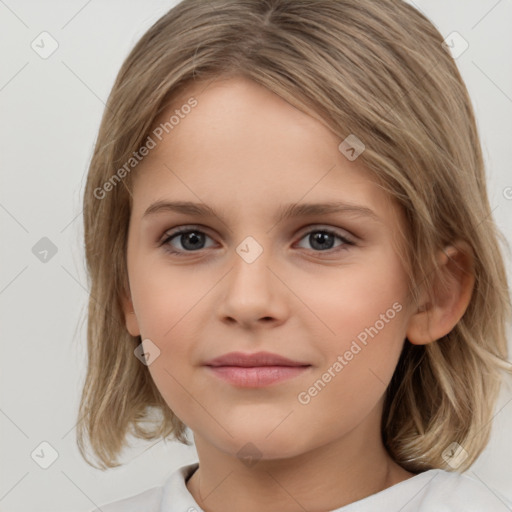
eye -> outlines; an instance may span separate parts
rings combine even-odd
[[[161,245],[164,246],[166,251],[172,254],[180,256],[187,252],[195,252],[198,250],[203,249],[204,239],[209,237],[202,231],[193,227],[186,228],[181,228],[167,234],[166,238],[163,240]],[[179,248],[175,250],[176,245],[172,244],[177,242],[181,245],[183,249]]]
[[[183,256],[187,253],[197,252],[205,248],[205,239],[210,237],[201,230],[192,226],[188,226],[167,233],[161,244],[168,253],[179,256]],[[349,246],[353,246],[356,244],[346,236],[331,229],[319,228],[306,232],[300,240],[307,239],[311,245],[314,252],[322,252],[333,251],[333,246],[335,239],[342,241],[334,250],[347,250]],[[176,246],[181,244],[181,248]]]
[[[307,239],[313,248],[314,252],[325,252],[333,249],[333,244],[335,239],[341,240],[342,243],[338,245],[336,250],[346,250],[350,246],[356,245],[355,243],[345,236],[333,230],[324,228],[318,228],[307,232],[300,240]]]

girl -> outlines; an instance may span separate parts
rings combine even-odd
[[[400,0],[184,0],[155,23],[136,45],[121,68],[107,104],[91,164],[84,199],[85,245],[91,284],[88,330],[88,370],[81,403],[78,443],[88,463],[87,440],[102,469],[116,466],[128,432],[143,439],[175,438],[189,445],[186,428],[192,430],[199,461],[174,471],[161,486],[100,508],[103,512],[254,511],[507,511],[512,504],[481,482],[464,474],[487,444],[502,371],[512,372],[507,357],[505,327],[511,313],[505,270],[487,197],[483,160],[471,101],[454,61],[436,28],[419,12]]]

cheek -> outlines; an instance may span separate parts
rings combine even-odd
[[[162,263],[148,265],[147,270],[142,270],[134,274],[132,289],[134,304],[142,336],[171,343],[175,336],[182,328],[181,324],[189,317],[194,316],[194,308],[199,307],[201,302],[211,287],[206,280],[200,278],[191,271],[183,269],[173,269]]]
[[[323,325],[323,338],[329,341],[327,352],[338,351],[358,337],[364,343],[365,337],[369,338],[368,330],[375,334],[375,328],[379,333],[379,337],[392,341],[398,334],[398,341],[401,342],[401,333],[405,331],[405,302],[407,291],[406,275],[391,250],[390,253],[367,258],[367,263],[362,262],[339,269],[337,273],[333,272],[317,279],[312,279],[301,285],[303,289],[302,295],[307,298],[307,303],[316,316],[308,315],[311,327],[316,317]]]
[[[172,269],[167,265],[160,263],[155,263],[136,270],[131,281],[132,294],[142,339],[150,339],[159,349],[159,355],[148,368],[152,378],[167,404],[180,419],[188,418],[191,406],[190,383],[194,351],[202,336],[200,332],[202,323],[198,316],[203,311],[207,294],[214,284],[183,267]]]
[[[406,330],[405,300],[407,287],[406,276],[391,252],[389,257],[374,258],[371,265],[355,265],[340,272],[333,285],[333,279],[313,282],[308,286],[308,304],[327,329],[323,327],[315,342],[316,347],[322,354],[322,363],[311,383],[310,394],[307,388],[303,389],[320,415],[344,415],[348,405],[354,413],[364,414],[375,405],[386,389],[393,374],[403,346]],[[311,333],[317,320],[311,316],[309,330]]]
[[[406,285],[400,267],[390,255],[378,254],[352,265],[336,268],[326,268],[309,277],[295,269],[285,278],[290,288],[302,301],[297,300],[283,288],[276,290],[277,296],[289,306],[287,319],[290,325],[297,325],[301,332],[300,338],[317,359],[318,367],[309,380],[302,382],[288,396],[284,406],[294,408],[297,414],[287,428],[296,429],[293,437],[296,442],[307,442],[309,434],[299,434],[312,416],[318,417],[316,432],[322,439],[338,435],[339,429],[348,431],[356,425],[373,409],[384,392],[395,368],[405,336],[403,298]],[[217,304],[214,285],[219,282],[219,272],[207,271],[199,273],[185,266],[172,268],[170,264],[154,263],[138,270],[133,281],[133,295],[142,336],[153,340],[161,350],[161,356],[148,367],[152,378],[168,405],[181,420],[192,426],[210,425],[215,430],[219,425],[206,414],[202,404],[217,417],[228,418],[242,430],[248,428],[241,412],[232,410],[232,405],[210,388],[193,367],[196,355],[202,352],[207,335],[207,323],[214,325]],[[282,403],[279,409],[267,411],[268,421],[274,425],[282,419]],[[298,400],[299,392],[307,393],[318,382],[311,394],[309,403],[305,405]],[[201,397],[201,404],[196,403],[197,397]],[[219,429],[218,436],[226,433]]]

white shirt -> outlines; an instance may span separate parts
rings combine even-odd
[[[363,499],[330,512],[498,512],[512,512],[512,502],[480,481],[469,476],[439,469],[432,469],[419,474]],[[198,462],[181,467],[172,473],[162,486],[155,487],[137,495],[107,504],[90,512],[203,512],[188,490],[185,482],[199,466]]]

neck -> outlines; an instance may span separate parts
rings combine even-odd
[[[319,439],[318,445],[309,451],[293,457],[278,459],[261,459],[252,465],[246,465],[237,457],[219,449],[198,435],[194,436],[200,464],[198,469],[187,482],[187,487],[198,504],[207,512],[228,512],[242,510],[246,512],[258,512],[262,510],[278,510],[282,512],[297,512],[305,510],[333,510],[362,499],[413,476],[394,462],[385,450],[379,433],[372,436],[364,424],[331,443],[323,445]]]

